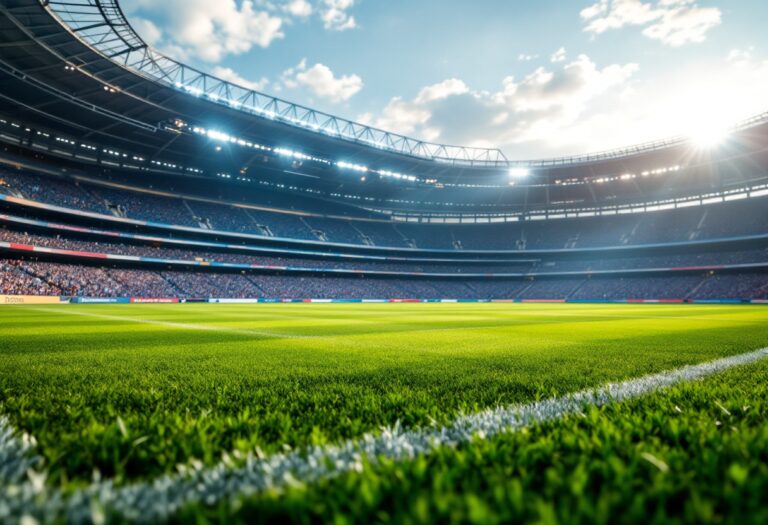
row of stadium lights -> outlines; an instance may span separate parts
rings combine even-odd
[[[600,184],[608,182],[623,181],[633,180],[637,178],[636,174],[629,173],[614,177],[601,177],[593,180],[593,182]],[[673,167],[668,167],[656,169],[649,171],[645,171],[641,173],[641,177],[647,177],[651,175],[657,175],[666,174],[672,172],[677,172],[681,170],[681,166],[671,166]]]
[[[196,134],[207,137],[213,140],[272,153],[282,156],[299,160],[315,162],[330,166],[334,165],[340,169],[356,172],[361,175],[361,182],[367,180],[367,174],[374,174],[384,178],[444,187],[473,188],[482,188],[495,189],[505,187],[500,185],[487,185],[452,183],[441,183],[435,178],[421,179],[415,176],[387,170],[380,170],[372,169],[367,166],[344,161],[333,162],[329,160],[309,155],[286,148],[274,148],[256,143],[215,130],[196,126],[189,128]],[[510,177],[518,179],[528,177],[531,173],[527,168],[512,168],[509,172]],[[509,185],[514,185],[516,181],[510,181]],[[217,147],[217,151],[221,151],[221,147]]]
[[[398,199],[384,199],[388,202],[403,204],[418,204],[456,206],[476,206],[468,203],[433,202],[417,201]],[[286,149],[277,148],[270,150],[283,155],[306,160],[317,160],[330,164],[329,162]],[[193,173],[200,174],[204,172],[196,168],[185,168],[173,163],[153,160],[149,162],[159,167],[184,170]],[[680,165],[671,167],[654,169],[641,172],[640,176],[645,177],[681,171]],[[364,166],[341,162],[335,164],[341,168],[364,173],[370,172],[379,173]],[[610,177],[601,177],[592,181],[602,183],[623,180],[630,180],[638,176],[633,174],[625,174],[620,176]],[[768,194],[768,190],[733,195],[725,198],[729,200],[762,196]],[[376,199],[358,195],[333,193],[329,196],[358,200],[375,201]],[[287,186],[289,190],[311,193],[322,194],[322,191],[292,186]],[[116,157],[128,158],[128,154],[105,148],[103,152]],[[517,178],[527,177],[531,173],[522,171],[516,172],[510,171],[510,177]],[[712,199],[700,201],[704,204],[718,202],[724,198],[721,194],[716,194]],[[76,141],[60,137],[53,137],[56,141],[72,145],[77,145]],[[285,184],[277,184],[259,180],[259,184],[281,188],[286,188]],[[649,205],[628,211],[614,211],[614,213],[629,213],[647,210]],[[0,119],[0,124],[21,128],[20,124]],[[213,131],[213,138],[222,139],[226,137],[228,142],[232,142],[232,138],[224,134],[219,135]],[[99,149],[94,146],[82,143],[81,147],[95,151]],[[134,155],[131,160],[142,162],[146,160],[142,157]],[[218,177],[232,179],[231,175],[223,173],[217,173]],[[37,131],[38,136],[51,137],[48,133]],[[251,178],[237,177],[237,180],[252,182]],[[494,207],[494,204],[485,204],[484,207]],[[391,176],[400,175],[387,171]],[[668,209],[676,205],[672,204],[663,209]],[[600,211],[594,214],[612,213]],[[697,205],[695,200],[688,206]],[[566,217],[570,210],[564,210]],[[543,217],[535,216],[534,221]],[[555,181],[562,184],[569,182]],[[264,150],[267,146],[259,146]],[[197,128],[199,133],[203,128]],[[545,218],[559,218],[549,216]],[[30,128],[24,128],[29,132]],[[474,187],[483,187],[478,185]]]
[[[676,166],[658,168],[641,172],[640,175],[633,173],[627,173],[617,176],[606,176],[579,178],[575,178],[560,180],[556,180],[554,184],[561,186],[565,186],[582,185],[592,183],[602,184],[611,182],[636,180],[639,177],[646,178],[652,176],[657,176],[672,173],[677,173],[683,169],[680,165],[674,165]]]
[[[285,148],[273,148],[243,140],[215,130],[209,130],[199,127],[192,127],[192,131],[217,141],[230,143],[300,160],[314,161],[328,165],[334,165],[331,161],[311,156]],[[339,161],[334,164],[342,169],[355,171],[362,174],[373,173],[386,177],[413,182],[420,181],[416,177],[389,171],[379,170],[372,170],[363,165]],[[583,184],[589,181],[600,183],[610,182],[620,180],[629,180],[637,177],[633,174],[625,174],[620,176],[610,177],[602,177],[595,179],[571,179],[564,181],[556,180],[555,184],[564,185]],[[174,169],[181,169],[189,172],[201,174],[202,170],[195,168],[184,168],[174,163],[152,160],[151,163],[157,166]],[[680,171],[680,165],[667,168],[660,168],[642,172],[640,176],[644,177]],[[531,175],[531,171],[526,168],[511,168],[508,173],[511,179],[522,179]],[[503,186],[470,184],[453,184],[447,183],[441,186],[454,187],[483,188],[499,188]],[[128,154],[119,152],[115,150],[104,148],[103,152],[116,157],[128,158]],[[54,137],[56,141],[76,146],[76,141],[60,137]],[[80,147],[94,151],[99,149],[95,147],[81,142]],[[146,161],[144,157],[133,155],[132,160],[139,162]],[[427,179],[423,181],[429,184],[437,184],[437,179]],[[51,137],[48,133],[37,131],[38,136]],[[412,201],[391,200],[400,203],[417,203]],[[222,173],[217,173],[217,177],[232,178],[231,175],[224,177]],[[252,181],[248,178],[237,177],[240,181]],[[21,125],[11,122],[12,127],[20,128]],[[184,122],[178,121],[177,126],[185,126]],[[0,120],[1,124],[10,124],[4,120]],[[515,180],[511,180],[509,185],[514,185]],[[359,195],[353,198],[360,199]]]
[[[102,152],[112,156],[124,158],[128,158],[130,156],[126,153],[122,153],[105,147]],[[57,142],[74,146],[78,145],[77,141],[57,136],[52,138]],[[98,151],[97,147],[80,142],[79,147],[92,151]],[[48,138],[52,136],[48,133],[40,131],[36,131],[36,135]],[[135,161],[145,161],[144,157],[134,156],[130,157]],[[5,124],[5,121],[1,122]],[[26,131],[29,131],[28,127]]]
[[[216,130],[209,130],[199,127],[193,127],[192,131],[198,134],[204,135],[216,141],[234,144],[239,146],[273,153],[277,155],[303,161],[310,161],[328,165],[335,165],[342,169],[349,169],[363,173],[371,172],[381,176],[411,182],[423,182],[427,184],[434,184],[438,181],[434,179],[428,179],[421,181],[417,177],[384,170],[385,171],[372,170],[366,167],[341,161],[334,163],[328,160],[308,155],[286,148],[273,148],[241,139]],[[184,85],[177,82],[176,87],[184,90],[191,94],[200,97],[204,96],[216,102],[223,100],[218,95],[204,92],[198,88]],[[274,112],[253,107],[248,108],[272,119],[279,118]],[[308,124],[297,119],[285,118],[290,121],[320,131],[320,126]],[[176,164],[152,161],[153,163],[164,167],[177,168]],[[242,103],[235,101],[227,101],[229,105],[236,109],[242,109]],[[106,85],[102,87],[105,91],[111,93],[117,93],[119,89]],[[71,65],[65,65],[65,70],[76,72],[77,68]],[[201,173],[203,171],[195,168],[187,168],[186,171]],[[104,152],[116,156],[121,156],[116,152],[104,149]],[[231,175],[220,173],[216,175],[223,178],[232,178]],[[237,180],[250,181],[248,178],[238,177]],[[221,151],[222,147],[216,146],[216,152]],[[364,182],[367,178],[363,175],[360,180]],[[122,157],[128,157],[124,153]]]
[[[59,143],[77,147],[94,152],[99,151],[98,147],[89,144],[83,143],[63,137],[55,136],[52,137],[49,133],[37,130],[35,134],[40,137],[51,138]],[[139,162],[145,162],[146,158],[138,155],[134,155],[108,148],[102,148],[101,152],[112,157]],[[155,160],[151,160],[150,163],[159,167],[175,169],[202,175],[203,171],[197,168],[183,167],[173,163]],[[23,126],[14,122],[10,122],[4,119],[0,119],[0,124],[5,125],[9,125],[20,130]],[[31,132],[31,128],[25,127],[25,132]],[[125,167],[137,168],[134,166],[125,165]],[[138,168],[146,171],[147,168]]]
[[[291,149],[279,147],[275,148],[255,143],[215,130],[195,126],[190,128],[193,133],[210,138],[215,141],[232,144],[261,151],[274,153],[279,156],[305,161],[315,162],[328,166],[335,166],[340,169],[360,173],[362,182],[366,180],[367,174],[375,174],[382,177],[416,183],[421,182],[427,184],[437,184],[437,179],[421,179],[417,177],[387,170],[375,170],[363,165],[342,161],[333,162],[329,160],[305,154]]]
[[[256,180],[259,184],[271,187],[320,195],[324,195],[322,191],[310,188],[305,188],[260,180]],[[156,160],[151,160],[150,164],[160,167],[185,171],[191,173],[202,174],[203,170],[197,168],[185,167],[173,163]],[[333,193],[331,196],[357,200],[375,201],[377,199],[370,197],[365,197],[358,195]],[[234,177],[230,174],[219,172],[215,176],[225,179],[234,179],[244,182],[254,182],[251,178],[242,176]],[[307,159],[308,156],[290,150],[277,148],[281,155]],[[105,148],[103,152],[117,158],[128,159],[128,154]],[[52,137],[58,142],[70,145],[77,146],[77,141],[61,137]],[[17,123],[0,119],[0,124],[20,129],[24,126]],[[81,142],[80,147],[93,151],[99,151],[97,147]],[[145,157],[134,155],[130,159],[139,162],[145,162]],[[36,130],[36,135],[47,138],[52,136],[48,133]],[[144,170],[149,169],[125,164],[122,167]],[[31,128],[24,128],[26,132],[31,132]],[[118,165],[108,161],[109,165]]]
[[[206,136],[216,141],[225,142],[264,151],[299,160],[307,160],[332,165],[330,161],[298,152],[285,148],[273,148],[243,140],[215,130],[209,130],[199,127],[193,127],[192,131],[198,134]],[[338,161],[335,165],[342,169],[351,170],[363,174],[362,180],[366,180],[364,175],[370,172],[400,180],[419,181],[416,177],[404,175],[396,172],[372,170],[363,165]],[[633,174],[625,174],[620,176],[595,178],[591,179],[571,179],[564,181],[556,180],[555,184],[564,185],[584,184],[589,181],[599,183],[603,183],[621,180],[630,180],[638,177]],[[161,167],[173,169],[181,169],[190,173],[203,174],[203,170],[188,167],[184,168],[174,163],[152,160],[151,164]],[[657,175],[680,171],[680,165],[667,168],[659,168],[642,172],[641,176]],[[527,168],[510,168],[509,173],[510,179],[524,179],[532,174]],[[444,184],[447,186],[477,188],[499,188],[503,186],[491,185],[465,184]],[[105,148],[103,152],[116,157],[128,158],[128,154]],[[414,204],[418,202],[396,199],[388,199],[388,201],[400,204]],[[57,141],[73,145],[77,145],[75,141],[59,137],[54,137]],[[222,173],[216,173],[217,177],[231,179],[233,175]],[[363,199],[358,195],[344,195],[344,197],[356,200]],[[236,177],[237,181],[252,182],[252,179],[245,177]],[[132,160],[142,162],[147,159],[133,155]],[[98,148],[85,144],[80,145],[86,149],[97,150]],[[426,183],[437,184],[437,179],[426,179]],[[39,131],[38,134],[49,138],[49,134]],[[445,205],[458,205],[455,203],[441,203]],[[515,180],[511,180],[509,185],[514,185]],[[419,201],[425,204],[436,204],[427,202]],[[178,126],[185,125],[179,121]]]
[[[118,93],[120,91],[119,88],[109,85],[103,85],[102,87],[105,92],[112,94]],[[65,71],[73,72],[78,71],[78,68],[73,65],[69,64],[65,64]]]
[[[416,217],[394,213],[390,210],[370,209],[392,215],[394,220],[405,221],[470,223],[475,222],[513,222],[525,219],[535,221],[574,217],[590,217],[602,215],[614,215],[640,213],[704,205],[744,199],[768,196],[768,185],[761,185],[746,189],[732,190],[728,192],[717,192],[685,200],[659,201],[621,208],[617,207],[595,208],[587,210],[581,209],[569,209],[553,210],[547,213],[520,215],[502,215],[480,216],[472,215],[422,217]],[[262,181],[257,181],[263,185],[318,194],[323,194],[318,190]],[[670,168],[660,168],[641,173],[641,176],[657,175],[679,170],[678,166]],[[359,200],[375,201],[375,198],[346,194],[335,193],[330,196]],[[16,128],[22,128],[19,124],[0,119],[0,124],[9,125]],[[415,204],[418,202],[395,199],[386,199],[390,202]],[[171,168],[177,165],[155,161],[150,161],[154,164]],[[57,141],[75,145],[76,142],[58,137],[54,137]],[[458,205],[455,203],[436,203],[417,201],[422,204]],[[187,168],[189,172],[203,173],[195,168]],[[48,133],[37,131],[39,136],[50,137]],[[613,177],[613,180],[628,180],[628,177]],[[219,173],[218,176],[230,179],[231,175]],[[143,160],[142,157],[134,156],[133,160]],[[563,202],[559,204],[578,204],[575,202]],[[251,180],[238,177],[238,180]],[[94,146],[87,146],[95,150]]]
[[[258,183],[265,186],[292,190],[290,191],[300,192],[318,195],[325,195],[344,198],[354,200],[362,200],[371,202],[375,202],[377,199],[373,197],[369,197],[351,194],[345,194],[335,193],[325,194],[323,191],[306,187],[300,187],[292,185],[288,185],[261,180],[259,180]]]

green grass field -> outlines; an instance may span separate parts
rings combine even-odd
[[[34,436],[48,485],[71,493],[89,485],[96,476],[124,486],[176,472],[180,464],[206,467],[256,451],[259,456],[343,442],[397,423],[408,429],[448,424],[461,414],[547,398],[768,347],[768,308],[744,306],[644,305],[411,304],[355,305],[280,304],[276,305],[193,305],[25,306],[0,308],[0,410],[17,430]],[[765,523],[768,517],[768,443],[768,362],[760,362],[644,397],[533,426],[521,431],[440,449],[436,454],[403,462],[383,461],[322,482],[305,484],[299,478],[287,487],[218,502],[194,504],[175,513],[172,520],[206,522],[452,522],[608,523],[613,522]]]

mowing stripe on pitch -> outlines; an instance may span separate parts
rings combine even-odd
[[[253,337],[258,337],[280,339],[326,339],[329,337],[323,336],[300,335],[262,330],[240,329],[211,325],[173,322],[114,315],[97,313],[61,308],[54,309],[40,308],[29,308],[33,310],[46,313],[53,313],[110,320],[122,322],[129,322],[167,327],[188,330],[206,331],[228,333]]]
[[[236,467],[230,462],[222,462],[210,468],[191,468],[179,474],[163,476],[153,481],[118,487],[110,481],[97,482],[68,496],[41,483],[26,482],[14,488],[12,497],[0,490],[0,508],[10,517],[32,516],[42,518],[58,517],[73,523],[91,522],[102,516],[102,507],[118,512],[127,520],[138,522],[155,522],[167,518],[192,501],[210,505],[225,498],[288,486],[297,481],[307,483],[362,469],[364,457],[374,464],[379,457],[399,461],[430,453],[440,447],[466,443],[473,439],[486,438],[579,412],[590,406],[599,406],[640,397],[681,383],[698,379],[742,365],[753,363],[768,357],[767,348],[743,354],[634,379],[539,402],[493,409],[458,417],[449,426],[406,430],[396,426],[333,446],[319,446],[296,452],[276,454],[265,458],[250,455]]]

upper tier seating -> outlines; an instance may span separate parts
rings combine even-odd
[[[23,195],[29,199],[66,207],[168,224],[302,240],[349,244],[448,250],[529,250],[606,247],[690,241],[768,233],[768,207],[763,198],[664,211],[585,218],[466,225],[360,221],[275,212],[259,209],[235,207],[227,204],[161,196],[16,172],[0,170],[1,191]],[[328,215],[335,214],[329,203]]]

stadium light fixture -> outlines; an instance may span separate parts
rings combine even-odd
[[[510,178],[517,179],[529,177],[531,173],[529,169],[522,167],[514,167],[510,168],[508,173]]]
[[[356,164],[343,161],[340,161],[336,163],[339,168],[344,169],[351,170],[363,173],[366,173],[370,171],[368,167],[366,166]]]

